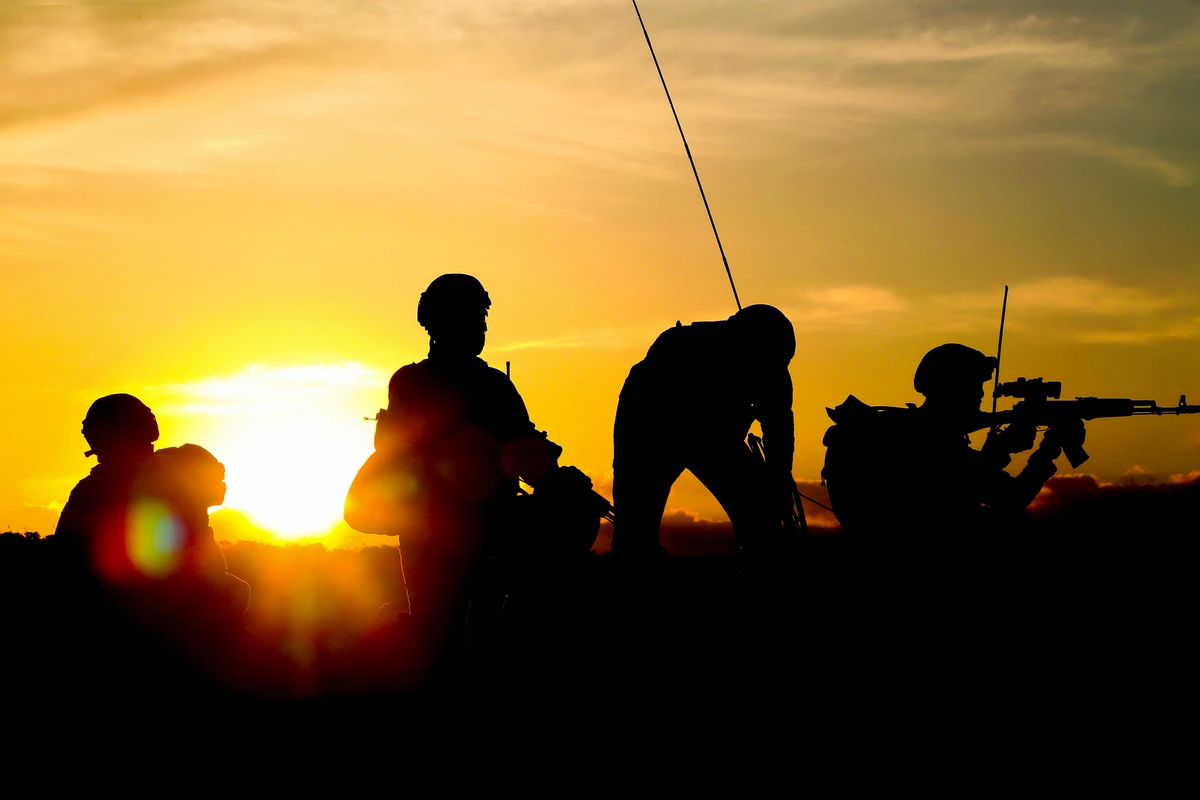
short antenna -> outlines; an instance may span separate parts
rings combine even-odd
[[[997,365],[995,370],[992,414],[996,413],[997,408],[998,392],[1000,381],[1000,369],[1006,312],[1008,293],[1009,295],[1009,286],[1005,284],[997,349]]]

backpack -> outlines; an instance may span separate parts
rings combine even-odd
[[[845,534],[860,537],[879,535],[900,516],[900,507],[904,502],[901,470],[903,465],[893,463],[895,456],[907,450],[904,434],[912,408],[872,407],[850,394],[843,403],[826,412],[834,423],[824,434],[823,443],[827,450],[821,475],[829,493],[831,504]]]

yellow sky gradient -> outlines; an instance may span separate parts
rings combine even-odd
[[[165,446],[195,440],[229,466],[229,504],[261,528],[294,535],[328,529],[355,468],[371,450],[371,423],[393,369],[424,356],[426,338],[414,319],[417,296],[436,274],[458,270],[478,275],[494,298],[486,360],[501,368],[508,359],[535,422],[566,448],[564,459],[602,478],[611,463],[611,425],[621,381],[659,331],[676,322],[727,317],[734,305],[680,142],[631,7],[621,0],[351,2],[347,0],[173,0],[169,2],[8,2],[0,4],[0,255],[6,316],[0,339],[5,391],[0,402],[0,525],[52,530],[55,508],[88,468],[78,424],[92,399],[118,390],[136,393],[158,411]],[[853,393],[873,404],[915,401],[910,375],[922,353],[945,340],[993,351],[1002,285],[1012,284],[1003,373],[1061,379],[1067,394],[1200,399],[1200,7],[1188,2],[893,3],[876,0],[764,2],[645,0],[643,10],[699,165],[743,300],[783,307],[798,328],[796,477],[818,476],[826,407]],[[1200,418],[1099,421],[1089,426],[1090,472],[1114,480],[1135,467],[1163,477],[1200,468]],[[718,517],[720,509],[691,481],[682,482],[671,505]]]

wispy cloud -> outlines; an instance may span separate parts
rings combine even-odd
[[[1200,338],[1200,296],[1188,289],[1168,290],[1122,285],[1107,280],[1063,275],[1011,286],[1010,308],[1020,308],[1021,325],[1039,331],[1047,338],[1091,344],[1149,344],[1165,340]],[[852,285],[805,289],[802,302],[786,310],[799,329],[818,330],[887,323],[892,330],[918,330],[947,332],[969,332],[994,328],[1000,299],[993,293],[932,294],[904,296],[888,287]]]
[[[215,161],[247,148],[269,153],[278,140],[299,135],[297,107],[312,107],[323,125],[344,117],[437,141],[461,160],[482,149],[531,163],[546,160],[675,180],[661,134],[662,101],[630,9],[599,0],[548,2],[402,2],[197,0],[144,3],[146,13],[99,14],[96,4],[70,3],[0,16],[0,129],[131,112],[148,103],[157,108],[206,89],[215,95],[189,101],[192,135],[177,131],[173,156],[146,157],[146,168],[169,169]],[[691,134],[710,158],[750,155],[783,139],[824,143],[870,155],[912,133],[906,147],[1052,151],[1117,164],[1174,186],[1191,186],[1200,162],[1200,121],[1175,99],[1200,91],[1200,10],[1184,4],[1071,3],[982,2],[970,5],[934,0],[915,8],[877,0],[799,5],[781,0],[731,6],[718,0],[668,1],[646,10],[675,92],[684,103]],[[51,147],[0,148],[0,160],[50,164],[74,151],[73,166],[86,168],[84,133]],[[253,92],[237,91],[250,77],[263,82]],[[1129,125],[1134,106],[1144,123]],[[410,122],[416,110],[425,126]]]
[[[909,303],[891,290],[884,287],[864,285],[849,285],[807,288],[801,291],[798,303],[787,308],[786,312],[795,325],[808,330],[862,325],[878,321],[881,316],[901,314],[909,309]]]
[[[487,353],[504,353],[526,350],[544,349],[549,350],[564,350],[584,348],[623,348],[630,347],[645,348],[661,332],[661,328],[653,325],[641,325],[617,328],[605,328],[588,331],[581,331],[563,336],[540,339],[527,339],[505,342],[506,341],[488,342]],[[716,313],[706,318],[719,319],[727,315]]]
[[[160,410],[167,413],[194,415],[226,415],[259,414],[305,406],[325,398],[342,398],[349,392],[376,389],[386,384],[387,376],[384,371],[354,362],[337,364],[278,367],[249,366],[239,373],[229,376],[211,376],[192,382],[150,387],[152,393],[165,396],[169,403]]]
[[[1139,325],[1121,329],[1095,330],[1084,330],[1076,336],[1080,342],[1091,344],[1114,344],[1147,345],[1172,340],[1185,340],[1200,339],[1200,316],[1195,316],[1188,319],[1177,321],[1168,320],[1164,322],[1149,320]]]
[[[1010,293],[1011,302],[1020,304],[1023,313],[1048,314],[1070,314],[1112,316],[1145,316],[1168,310],[1195,307],[1199,301],[1193,293],[1183,290],[1168,292],[1140,286],[1122,286],[1106,280],[1069,275],[1048,278],[1012,286]],[[997,300],[993,294],[967,293],[939,296],[936,302],[945,307],[969,310],[995,308]]]
[[[1146,287],[1121,285],[1105,280],[1071,276],[1058,276],[1011,287],[1010,302],[1020,309],[1026,326],[1038,331],[1046,339],[1093,344],[1147,345],[1167,340],[1200,338],[1200,297],[1188,289],[1163,290]],[[937,303],[951,314],[958,310],[968,319],[974,311],[982,325],[994,324],[995,320],[977,314],[984,309],[994,309],[995,298],[976,294],[938,297]]]
[[[1044,150],[1061,152],[1108,161],[1149,174],[1172,186],[1187,187],[1194,184],[1194,174],[1192,168],[1176,163],[1148,148],[1130,144],[1115,144],[1089,135],[1042,132],[992,140],[990,144],[999,147],[1023,150]]]

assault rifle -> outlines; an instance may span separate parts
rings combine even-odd
[[[1151,415],[1179,415],[1200,413],[1200,405],[1187,405],[1186,396],[1181,396],[1178,405],[1171,407],[1161,407],[1154,401],[1123,398],[1078,397],[1073,400],[1060,400],[1062,385],[1060,381],[1046,381],[1041,378],[1027,379],[1023,377],[1014,381],[996,384],[993,394],[994,399],[1002,397],[1017,398],[1018,402],[1010,410],[995,412],[990,416],[990,426],[1012,423],[1025,424],[1040,427],[1080,420]],[[1068,447],[1063,450],[1073,468],[1077,468],[1090,458],[1082,447]]]

